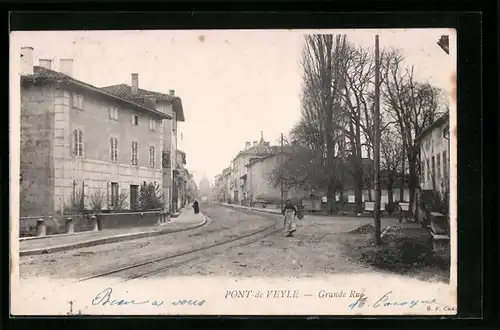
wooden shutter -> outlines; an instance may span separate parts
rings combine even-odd
[[[114,153],[113,149],[114,145],[114,141],[113,137],[110,137],[110,161],[114,161]]]
[[[110,184],[108,181],[106,185],[107,185],[107,209],[110,209]]]
[[[78,149],[78,130],[76,129],[74,129],[73,138],[73,154],[76,155],[77,155]]]
[[[116,161],[120,160],[118,158],[118,140],[119,139],[115,138],[115,159]]]

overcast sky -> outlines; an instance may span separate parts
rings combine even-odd
[[[53,59],[53,68],[58,70],[59,58],[74,58],[74,77],[98,87],[122,83],[130,84],[131,73],[139,73],[139,87],[165,93],[172,88],[182,98],[186,120],[179,128],[183,138],[179,140],[179,149],[186,151],[188,167],[196,177],[197,183],[205,174],[211,182],[244,146],[245,141],[259,140],[262,131],[266,140],[277,144],[281,132],[287,134],[300,116],[300,93],[301,75],[300,60],[304,34],[319,31],[289,30],[233,31],[85,31],[15,32],[11,34],[11,47],[34,46],[35,66],[40,58]],[[370,47],[374,46],[374,35],[377,31],[380,36],[380,47],[399,48],[404,51],[408,64],[415,64],[416,77],[450,91],[450,77],[454,71],[455,59],[443,52],[436,43],[441,35],[450,34],[450,30],[436,29],[420,30],[322,30],[323,33],[345,33],[350,41]]]

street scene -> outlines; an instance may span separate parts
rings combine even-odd
[[[450,140],[450,122],[455,116],[455,97],[449,77],[454,74],[450,37],[441,30],[356,31],[153,31],[19,32],[15,43],[20,57],[20,87],[19,216],[15,222],[19,286],[48,279],[66,286],[72,283],[139,283],[146,280],[167,280],[173,277],[311,279],[336,275],[386,276],[448,286],[455,276],[452,258],[453,217],[450,204],[451,159],[456,152]],[[99,301],[110,292],[98,294],[92,302]]]

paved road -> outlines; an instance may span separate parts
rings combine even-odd
[[[109,244],[44,255],[20,257],[20,279],[25,279],[37,277],[70,278],[82,278],[145,261],[155,259],[210,244],[263,228],[273,223],[273,217],[265,214],[254,214],[247,212],[238,211],[213,205],[202,206],[202,212],[210,218],[210,223],[199,229],[150,238],[146,238],[123,242]]]

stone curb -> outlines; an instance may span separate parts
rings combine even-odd
[[[271,210],[261,209],[243,206],[239,206],[228,204],[220,204],[220,205],[231,208],[236,209],[241,209],[249,211],[261,212],[266,213],[278,215],[281,215],[281,212],[278,210]]]
[[[169,229],[154,231],[142,232],[131,234],[126,234],[108,237],[76,243],[45,248],[39,248],[37,249],[20,251],[20,257],[27,256],[45,254],[59,252],[94,246],[124,241],[157,236],[191,230],[199,228],[203,226],[207,223],[207,217],[203,214],[203,221],[200,222],[182,229]]]

